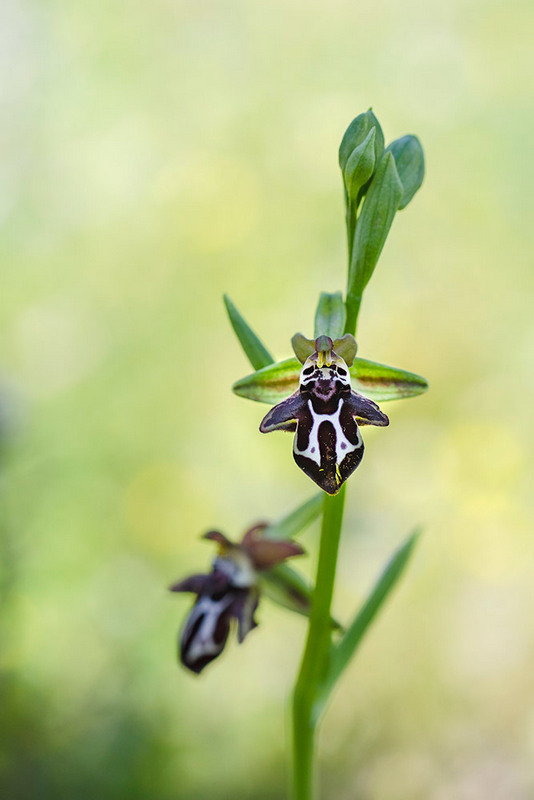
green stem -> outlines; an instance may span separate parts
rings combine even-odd
[[[300,670],[293,693],[293,800],[312,800],[314,793],[314,763],[316,730],[323,708],[320,701],[321,685],[327,673],[331,634],[331,606],[334,586],[339,543],[342,525],[345,494],[344,484],[336,496],[325,495],[316,582],[306,644]]]
[[[347,294],[346,304],[346,317],[345,334],[349,333],[355,336],[356,332],[357,321],[359,313],[362,298],[361,294],[358,296]]]
[[[348,260],[349,266],[351,262],[354,239],[354,236],[356,224],[356,210],[350,198],[345,193],[346,205],[346,218],[347,236]]]

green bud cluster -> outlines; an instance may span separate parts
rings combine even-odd
[[[339,163],[342,173],[345,199],[349,266],[348,275],[346,309],[346,332],[355,333],[356,321],[363,292],[373,273],[381,253],[396,213],[406,207],[422,184],[424,173],[424,154],[418,138],[413,135],[407,135],[395,140],[384,149],[384,136],[379,122],[371,109],[354,119],[345,132],[339,150]]]

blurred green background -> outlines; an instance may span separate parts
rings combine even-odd
[[[285,789],[286,700],[297,668],[306,626],[301,619],[263,602],[260,628],[197,679],[177,667],[174,643],[190,599],[167,594],[170,581],[208,566],[212,551],[197,536],[214,525],[235,538],[254,520],[280,516],[313,494],[314,486],[292,462],[290,436],[257,433],[265,407],[234,397],[229,385],[250,370],[225,317],[221,296],[226,290],[278,357],[290,355],[289,338],[298,329],[310,335],[318,291],[345,288],[345,234],[337,146],[351,117],[373,105],[388,140],[412,131],[422,139],[428,176],[411,206],[398,215],[363,304],[359,332],[360,355],[423,373],[432,384],[429,395],[385,407],[392,421],[388,431],[366,430],[367,456],[349,486],[335,612],[347,619],[394,546],[419,522],[426,531],[409,571],[343,681],[321,732],[322,796],[339,800],[525,800],[534,796],[534,579],[532,427],[534,324],[533,320],[534,170],[531,152],[534,9],[531,3],[322,0],[97,2],[4,0],[0,32],[2,65],[0,211],[2,222],[0,423],[2,432],[0,486],[0,796],[14,800],[283,800]],[[317,529],[303,536],[312,556],[300,565],[312,572]]]

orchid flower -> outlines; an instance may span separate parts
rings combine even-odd
[[[219,549],[209,573],[192,575],[172,585],[170,589],[175,592],[191,592],[196,594],[196,600],[186,620],[180,639],[180,659],[184,666],[198,674],[223,651],[229,635],[232,620],[236,620],[239,644],[257,624],[254,616],[260,599],[260,577],[290,557],[304,554],[303,548],[293,541],[269,538],[263,534],[269,526],[265,523],[259,523],[248,530],[240,543],[234,544],[220,531],[209,531],[203,538],[216,542]],[[300,601],[305,605],[308,599],[304,596]]]
[[[353,362],[356,352],[356,342],[350,334],[336,340],[324,335],[318,337],[314,344],[298,333],[293,339],[294,349],[303,366],[300,374],[299,389],[287,399],[273,407],[263,419],[260,425],[260,431],[265,434],[275,430],[295,431],[293,457],[298,466],[328,494],[336,494],[344,482],[358,466],[363,456],[364,448],[359,426],[366,425],[388,426],[389,419],[373,401],[352,390],[349,369]]]

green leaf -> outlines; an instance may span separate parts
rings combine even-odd
[[[363,142],[354,149],[348,159],[343,174],[347,194],[353,204],[358,205],[361,190],[370,179],[372,177],[376,162],[375,157],[375,146],[376,128],[373,127]]]
[[[363,204],[356,228],[351,263],[349,269],[349,275],[347,296],[360,298],[364,289],[372,275],[382,250],[403,194],[403,187],[397,171],[393,154],[389,152],[382,157],[372,180]]]
[[[403,192],[402,199],[399,205],[399,210],[404,209],[411,200],[420,187],[423,181],[425,171],[424,152],[419,140],[415,135],[407,135],[393,141],[386,149],[386,152],[391,151],[394,156],[398,174],[403,187]]]
[[[324,292],[320,295],[315,315],[314,335],[315,339],[322,335],[328,336],[333,340],[342,336],[344,329],[346,317],[346,312],[343,298],[341,292],[331,293],[331,294]]]
[[[224,301],[230,321],[240,343],[253,368],[257,370],[274,363],[274,359],[259,338],[247,323],[229,297],[225,293]]]
[[[313,592],[313,588],[305,578],[288,565],[283,563],[259,574],[260,586],[262,591],[274,602],[293,611],[306,616],[310,616]],[[332,629],[341,629],[340,624],[332,617]]]
[[[357,357],[350,369],[352,387],[356,391],[377,402],[381,402],[415,396],[427,390],[428,382],[419,375]],[[266,367],[239,380],[232,387],[234,392],[241,397],[273,405],[288,397],[298,389],[301,364],[296,358],[290,358]]]
[[[326,679],[325,694],[331,690],[354,655],[364,635],[406,568],[420,533],[420,531],[415,531],[395,553],[378,579],[363,605],[339,642],[332,647],[328,674]]]
[[[269,525],[264,531],[262,536],[275,539],[292,539],[300,533],[308,526],[319,517],[322,511],[323,503],[323,492],[317,494],[293,511],[278,521]]]
[[[349,125],[344,135],[339,148],[339,164],[342,171],[344,172],[348,160],[353,151],[365,140],[373,127],[376,127],[375,138],[375,160],[377,161],[381,156],[384,149],[384,136],[380,124],[370,108],[368,111],[357,116]]]

